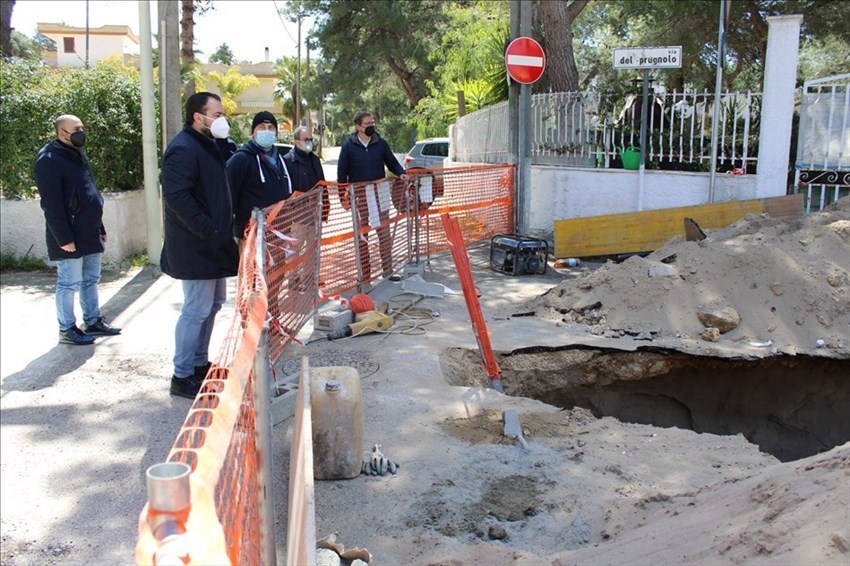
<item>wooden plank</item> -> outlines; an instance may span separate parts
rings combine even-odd
[[[684,236],[684,217],[691,217],[704,229],[723,228],[749,214],[761,214],[768,211],[773,217],[792,217],[802,213],[802,195],[793,195],[764,199],[756,199],[626,213],[554,221],[555,240],[554,253],[555,258],[576,257],[587,257],[646,252],[654,250],[676,235]]]
[[[793,218],[799,216],[804,209],[804,201],[802,192],[794,195],[789,195],[782,197],[769,198],[761,200],[763,207],[763,211],[773,218]]]
[[[287,533],[286,564],[317,564],[316,547],[315,504],[313,463],[311,402],[310,397],[308,360],[305,356],[302,361],[302,366],[299,386],[297,394],[294,428],[290,453],[288,518]]]

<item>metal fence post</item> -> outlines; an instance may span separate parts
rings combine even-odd
[[[271,364],[269,355],[268,336],[268,318],[263,321],[263,327],[259,340],[253,363],[254,383],[253,391],[254,399],[257,449],[259,458],[258,467],[258,498],[260,502],[260,531],[262,538],[262,564],[276,564],[275,516],[273,490],[271,486],[272,470],[272,430],[270,397],[272,393],[270,370]],[[255,208],[253,215],[257,223],[257,232],[255,254],[255,259],[259,277],[265,278],[265,247],[264,243],[265,223],[263,211]]]

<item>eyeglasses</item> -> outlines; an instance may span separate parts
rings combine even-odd
[[[313,142],[313,138],[304,138],[298,141],[309,142]]]
[[[367,123],[361,123],[361,126],[365,128],[367,127],[374,126],[375,124],[374,120],[373,122]]]

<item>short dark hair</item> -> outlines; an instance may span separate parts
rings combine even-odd
[[[371,112],[365,110],[361,110],[355,113],[353,121],[355,125],[361,125],[363,119],[367,116],[372,116]]]
[[[192,95],[187,99],[186,103],[185,124],[190,126],[193,122],[193,117],[195,113],[202,113],[210,97],[220,101],[222,99],[216,94],[209,92],[200,92]]]

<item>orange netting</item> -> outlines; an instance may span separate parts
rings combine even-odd
[[[211,369],[201,391],[194,401],[166,461],[187,463],[192,469],[190,477],[191,508],[180,543],[181,553],[187,563],[204,564],[238,564],[255,563],[260,551],[260,504],[257,483],[259,456],[256,449],[255,418],[253,395],[253,364],[267,309],[265,285],[256,268],[256,262],[247,251],[242,257],[237,285],[236,309],[239,314],[233,321],[218,358]],[[148,523],[148,515],[156,513],[145,505],[139,519],[139,537],[135,557],[138,564],[154,564],[156,553],[162,543],[154,538]],[[256,224],[246,232],[245,251],[256,248]]]
[[[497,234],[513,231],[513,166],[484,165],[435,170],[410,170],[407,183],[397,178],[368,183],[343,184],[323,183],[330,194],[330,214],[322,229],[319,286],[324,297],[337,295],[397,270],[407,262],[450,249],[438,215],[446,213],[458,218],[466,244]],[[351,208],[352,192],[357,206]]]
[[[437,170],[409,171],[409,180],[393,179],[349,185],[327,183],[264,209],[262,222],[252,219],[246,231],[237,284],[235,316],[221,350],[183,424],[167,460],[191,465],[191,509],[185,522],[185,533],[168,543],[170,553],[178,547],[180,559],[187,564],[259,564],[262,560],[260,465],[254,397],[254,364],[263,327],[269,330],[269,359],[262,362],[273,365],[316,309],[319,299],[335,295],[394,272],[409,261],[450,248],[438,215],[445,213],[457,219],[466,244],[513,230],[513,165],[487,165]],[[153,536],[148,519],[157,512],[145,505],[139,517],[139,538],[135,554],[136,564],[151,564],[166,544]],[[263,258],[257,251],[258,230],[262,229]]]

